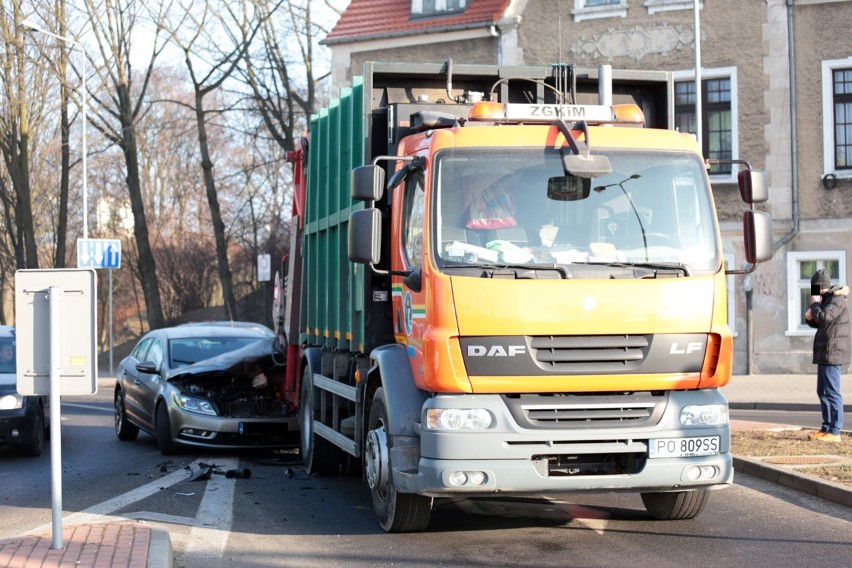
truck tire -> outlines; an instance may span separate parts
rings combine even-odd
[[[304,467],[307,473],[313,475],[326,475],[339,473],[341,465],[341,452],[331,443],[317,434],[313,427],[313,419],[318,416],[318,409],[314,408],[317,404],[318,390],[313,385],[312,374],[310,366],[306,366],[303,373],[299,402],[299,417],[301,436],[301,453]]]
[[[388,417],[384,392],[380,387],[375,394],[371,405],[363,458],[365,477],[370,488],[373,506],[382,528],[387,532],[416,532],[424,530],[428,525],[431,513],[431,500],[418,494],[398,493],[392,479],[392,465],[390,461],[390,450],[393,446],[393,436],[387,431]]]
[[[691,491],[641,493],[641,496],[647,512],[657,520],[679,520],[692,519],[699,515],[708,502],[709,495],[707,490],[695,490]]]
[[[120,389],[116,389],[114,399],[114,413],[115,431],[118,439],[122,441],[134,441],[138,436],[139,428],[132,424],[128,421],[124,404],[124,397],[123,393]]]
[[[174,455],[179,453],[179,447],[173,442],[172,437],[170,424],[167,407],[165,402],[161,402],[157,407],[155,429],[158,448],[162,455]]]

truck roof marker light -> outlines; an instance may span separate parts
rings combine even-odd
[[[503,103],[487,102],[479,102],[474,104],[469,112],[468,119],[472,121],[502,121],[506,119],[506,107]]]
[[[645,125],[645,120],[644,113],[638,105],[634,104],[619,104],[612,107],[618,123],[627,124],[632,124]]]

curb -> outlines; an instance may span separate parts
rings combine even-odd
[[[151,537],[149,544],[147,563],[145,568],[172,568],[174,565],[173,551],[170,537],[170,533],[162,529],[156,529],[152,528]]]
[[[812,477],[789,469],[784,467],[766,463],[758,459],[737,456],[733,456],[733,464],[736,471],[756,477],[842,505],[852,508],[852,489],[845,485]]]
[[[744,410],[761,410],[784,411],[790,411],[821,412],[821,408],[819,404],[796,403],[768,402],[728,402],[729,409]],[[852,405],[844,405],[844,413],[852,413]]]

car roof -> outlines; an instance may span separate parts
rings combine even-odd
[[[162,328],[149,332],[145,337],[153,335],[170,339],[192,338],[215,337],[255,337],[259,339],[267,338],[268,334],[259,329],[251,327],[228,327],[216,325],[198,325],[184,326],[179,326]]]
[[[0,325],[0,338],[15,338],[15,327],[8,325]]]
[[[212,326],[232,328],[248,328],[258,330],[265,334],[267,336],[272,338],[275,334],[271,329],[264,325],[259,323],[247,321],[234,321],[222,320],[220,321],[209,321],[189,322],[181,324],[179,327],[188,326]]]

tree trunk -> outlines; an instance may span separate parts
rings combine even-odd
[[[54,268],[64,268],[66,264],[66,252],[68,200],[70,181],[70,170],[69,123],[68,110],[69,96],[67,82],[67,65],[68,59],[66,46],[60,41],[60,62],[59,66],[60,82],[60,106],[61,156],[61,165],[59,195],[59,207],[56,233]],[[57,0],[56,5],[57,18],[59,25],[59,36],[66,36],[65,5],[65,0]],[[87,127],[84,123],[83,128]]]
[[[227,317],[232,320],[237,319],[237,306],[233,289],[232,276],[229,264],[227,246],[224,223],[222,219],[213,172],[213,164],[210,156],[203,103],[203,95],[196,86],[195,109],[198,131],[198,137],[202,161],[202,167],[208,203],[210,210],[215,239],[218,270]]]
[[[156,271],[156,264],[150,244],[140,180],[138,153],[129,89],[127,85],[119,85],[117,91],[120,108],[119,118],[122,128],[121,147],[124,153],[127,175],[126,179],[134,221],[134,234],[138,250],[138,268],[147,311],[147,319],[150,329],[157,329],[165,326]]]

